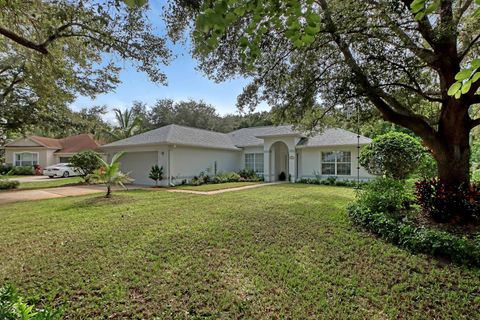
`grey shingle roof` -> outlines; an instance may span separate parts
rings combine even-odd
[[[286,135],[290,135],[297,134],[302,137],[299,146],[308,147],[330,146],[341,145],[357,145],[357,134],[346,130],[336,128],[326,129],[323,131],[310,137],[296,131],[295,131],[291,125],[284,125],[282,126],[276,126],[245,128],[234,131],[228,134],[232,139],[235,145],[241,147],[258,146],[263,144],[263,139],[257,137],[262,137]],[[367,144],[371,142],[371,139],[360,135],[360,144]]]
[[[227,134],[195,128],[181,126],[172,124],[125,139],[114,142],[103,146],[103,148],[124,147],[139,145],[166,144],[173,144],[194,146],[238,150],[238,149]]]
[[[307,139],[303,139],[299,142],[299,146],[308,147],[330,146],[345,145],[357,145],[357,134],[343,129],[335,128],[331,128],[329,129],[325,129],[324,131],[312,136]],[[372,140],[369,138],[360,135],[360,145],[369,144]]]
[[[270,126],[260,127],[244,128],[228,133],[228,134],[232,139],[235,145],[241,147],[254,146],[263,145],[263,139],[256,137],[278,136],[282,135],[286,135],[299,134],[294,131],[291,125],[283,125],[281,126]]]
[[[134,146],[139,145],[168,144],[173,144],[215,148],[237,150],[242,147],[255,146],[259,146],[263,145],[263,139],[257,137],[262,137],[288,135],[297,135],[302,137],[298,145],[302,147],[314,147],[344,145],[357,145],[357,134],[346,130],[335,128],[325,130],[318,134],[308,137],[301,133],[295,131],[291,125],[261,127],[245,128],[234,131],[227,134],[211,131],[176,125],[169,125],[163,127],[105,145],[101,148],[109,148]],[[372,140],[360,135],[360,144],[368,144]]]

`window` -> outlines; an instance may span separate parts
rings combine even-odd
[[[322,152],[321,163],[321,169],[322,175],[351,175],[351,151],[337,151],[335,152]]]
[[[263,175],[264,173],[264,154],[262,153],[246,153],[245,156],[245,168],[251,170],[256,171],[254,172],[258,175]]]
[[[32,166],[38,164],[38,153],[22,152],[24,153],[15,153],[15,158],[14,165],[17,166]]]

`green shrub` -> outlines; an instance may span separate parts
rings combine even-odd
[[[155,165],[151,167],[151,170],[149,174],[149,178],[155,181],[155,185],[158,185],[158,181],[161,181],[163,178],[163,166],[159,167],[158,165]]]
[[[233,182],[237,182],[241,181],[241,177],[238,173],[234,172],[223,172],[218,174],[212,178],[212,183],[222,183]]]
[[[414,173],[418,176],[422,178],[432,178],[436,177],[438,173],[437,169],[437,165],[435,160],[432,155],[428,152],[424,152],[417,165],[417,168]]]
[[[33,167],[31,166],[13,166],[11,172],[11,174],[16,175],[33,175]]]
[[[33,305],[29,305],[23,301],[23,300],[12,286],[7,285],[0,288],[0,319],[11,320],[24,320],[28,319],[33,320],[51,320],[60,319],[61,315],[60,311],[51,308],[35,309]]]
[[[264,178],[259,176],[258,176],[254,170],[250,169],[244,169],[237,172],[240,177],[242,182],[243,181],[250,182],[260,181]]]
[[[357,200],[358,204],[375,212],[381,212],[390,214],[399,213],[404,209],[408,209],[410,204],[414,200],[413,191],[407,189],[405,182],[400,180],[396,180],[391,178],[377,178],[358,191],[357,196]]]
[[[97,170],[103,165],[100,159],[100,155],[96,152],[89,150],[83,151],[72,156],[70,160],[71,165],[79,170],[81,175],[85,182],[89,182],[90,178],[94,173]]]
[[[200,178],[196,176],[195,176],[191,179],[190,183],[191,185],[198,186],[204,184],[203,179]]]
[[[384,175],[391,178],[400,179],[405,179],[417,169],[419,162],[425,154],[425,149],[416,139],[404,133],[396,132],[389,132],[374,139],[369,145],[365,146],[361,152],[359,162],[370,174],[379,175]]]
[[[251,182],[262,181],[263,179],[263,177],[258,176],[254,170],[250,169],[244,169],[237,172],[240,177],[240,181]]]
[[[359,183],[355,180],[340,180],[326,179],[322,179],[318,177],[314,178],[303,178],[298,180],[297,183],[309,184],[322,185],[329,185],[340,186],[351,187],[364,186],[368,184],[368,182],[362,181],[359,182]]]
[[[10,189],[14,189],[18,188],[19,184],[19,182],[15,180],[4,179],[0,179],[0,188],[1,190]]]
[[[12,170],[12,166],[8,164],[1,164],[0,167],[0,175],[5,175],[13,172],[10,171]]]
[[[418,252],[430,254],[437,257],[447,258],[454,262],[479,267],[480,265],[480,239],[472,240],[465,237],[459,237],[447,232],[420,227],[416,227],[412,225],[406,220],[397,220],[383,213],[375,212],[356,203],[349,206],[347,210],[349,216],[355,226],[359,226],[379,236],[388,241],[405,248],[413,252]]]

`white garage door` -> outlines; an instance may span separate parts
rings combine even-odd
[[[130,176],[135,179],[134,184],[149,185],[153,185],[154,181],[148,178],[152,166],[158,163],[158,151],[152,152],[126,152],[120,160],[121,164],[121,170],[126,173],[130,172]]]

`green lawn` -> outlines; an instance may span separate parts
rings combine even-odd
[[[355,194],[349,188],[299,185],[276,185],[209,196],[167,192],[163,190],[138,190],[115,193],[111,200],[98,195],[57,199],[0,206],[0,282],[14,283],[33,302],[62,305],[69,319],[108,318],[212,319],[257,318],[324,319],[475,319],[480,309],[480,271],[452,265],[446,265],[422,255],[414,255],[350,227],[344,208]]]
[[[42,181],[28,182],[20,182],[18,188],[13,190],[27,190],[47,188],[58,187],[72,185],[81,184],[84,180],[80,177],[70,177],[68,178],[58,178],[50,179]],[[6,190],[0,190],[0,192],[5,191],[12,191],[12,189]],[[15,180],[15,177],[10,177],[10,179]]]
[[[187,190],[202,191],[211,191],[227,189],[240,187],[252,185],[263,183],[264,182],[228,182],[230,183],[212,184],[206,184],[198,186],[184,185],[177,186],[174,188],[179,189]]]
[[[35,175],[12,175],[14,176],[8,175],[0,175],[0,179],[13,179],[23,177],[32,177]]]

